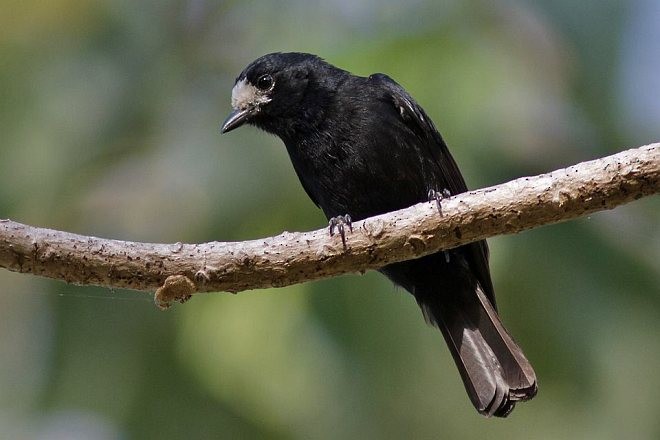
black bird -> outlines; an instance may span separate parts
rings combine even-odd
[[[285,145],[299,179],[308,195],[330,220],[330,228],[338,226],[344,240],[343,224],[428,201],[431,195],[439,201],[444,195],[454,195],[467,191],[467,186],[443,139],[425,112],[400,85],[384,74],[359,77],[331,65],[315,55],[300,53],[272,53],[259,58],[246,67],[236,80],[231,99],[233,110],[222,126],[223,133],[248,123],[280,137]],[[488,262],[488,249],[485,240],[417,259],[389,265],[379,271],[415,296],[427,321],[440,329],[450,349],[472,403],[483,415],[504,417],[510,413],[517,401],[531,399],[537,392],[535,372],[498,317]]]

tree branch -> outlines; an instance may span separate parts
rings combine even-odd
[[[69,283],[149,291],[157,290],[156,303],[165,308],[173,300],[183,301],[196,292],[223,291],[236,292],[251,289],[288,285],[347,273],[376,269],[390,263],[411,259],[497,235],[515,233],[542,225],[556,223],[620,205],[660,191],[660,144],[656,143],[537,176],[520,178],[503,184],[461,194],[442,201],[442,216],[434,203],[423,203],[401,210],[355,222],[353,233],[347,232],[347,250],[343,247],[339,236],[330,237],[327,228],[304,233],[283,233],[274,237],[242,242],[212,242],[200,244],[156,244],[110,240],[33,227],[7,220],[0,220],[0,268],[63,280]]]

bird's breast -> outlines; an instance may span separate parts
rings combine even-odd
[[[428,190],[416,166],[409,164],[409,158],[397,157],[397,151],[377,150],[372,143],[358,139],[341,142],[327,142],[326,138],[287,143],[287,148],[297,175],[308,194],[321,208],[328,218],[348,214],[355,220],[407,207],[423,200]]]

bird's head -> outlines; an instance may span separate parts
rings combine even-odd
[[[324,70],[336,69],[315,55],[300,53],[272,53],[261,57],[249,64],[237,78],[231,94],[232,111],[223,124],[221,130],[224,134],[246,123],[253,124],[267,131],[277,134],[286,119],[300,118],[307,106],[303,101],[309,97],[308,88],[311,83],[315,84],[316,95],[320,89],[318,85],[327,81]]]

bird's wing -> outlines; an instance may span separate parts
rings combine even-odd
[[[452,195],[467,191],[467,186],[459,170],[444,141],[432,122],[425,112],[405,90],[405,89],[388,76],[381,73],[370,75],[369,79],[376,82],[380,87],[384,88],[391,98],[393,103],[405,124],[423,140],[422,144],[427,147],[429,156],[433,158],[434,162],[439,168],[439,175],[443,176],[448,189]],[[433,188],[439,191],[446,188]]]
[[[375,82],[379,87],[383,88],[392,99],[392,103],[406,125],[418,135],[427,151],[421,153],[428,153],[438,168],[438,175],[447,188],[433,188],[439,190],[448,189],[452,196],[469,190],[457,165],[440,134],[427,114],[405,90],[405,89],[388,76],[381,73],[370,75],[369,80]],[[488,264],[489,251],[486,240],[465,245],[468,259],[486,295],[495,308],[495,297]]]

